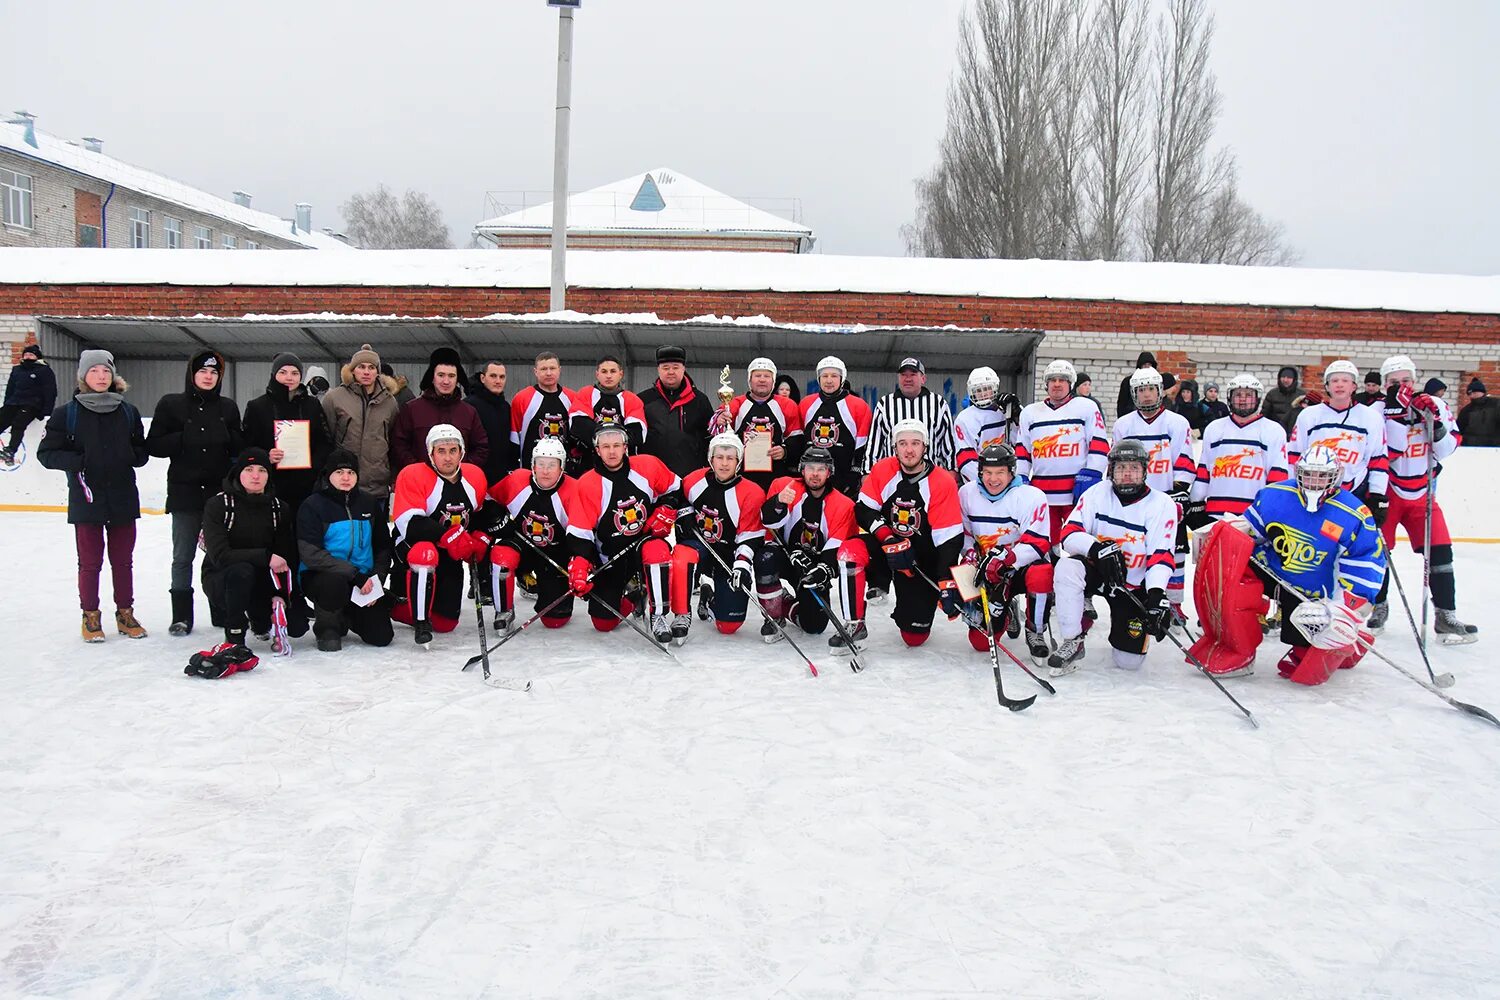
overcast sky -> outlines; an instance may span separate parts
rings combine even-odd
[[[237,187],[253,192],[256,207],[288,217],[299,199],[314,203],[314,225],[336,224],[337,207],[349,194],[379,184],[427,191],[439,201],[459,246],[484,214],[486,190],[550,188],[557,15],[540,0],[471,0],[215,3],[81,2],[7,4],[5,57],[0,58],[0,111],[25,108],[55,135],[104,137],[106,151],[227,197]],[[797,197],[825,253],[895,255],[904,252],[898,229],[913,213],[913,181],[933,163],[964,0],[586,0],[577,22],[571,188],[576,191],[665,165],[736,197]],[[1245,197],[1284,227],[1308,266],[1500,274],[1500,58],[1500,2],[1445,0],[1371,4],[1364,0],[1219,0],[1213,63],[1226,103],[1218,138],[1238,153]]]

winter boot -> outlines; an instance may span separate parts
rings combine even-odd
[[[714,592],[713,582],[706,580],[699,580],[697,614],[700,620],[707,621],[711,619],[712,615],[711,609]]]
[[[102,628],[101,614],[99,610],[83,611],[81,629],[83,642],[96,643],[105,642],[105,635]]]
[[[771,644],[779,641],[783,638],[783,634],[769,617],[763,617],[760,627],[760,634],[764,642]]]
[[[133,613],[133,607],[118,608],[116,612],[116,625],[119,633],[133,639],[147,638],[147,632],[136,619]]]
[[[1081,635],[1076,637],[1063,639],[1048,659],[1049,674],[1053,677],[1060,677],[1074,672],[1085,655],[1084,639]]]
[[[8,466],[13,464],[15,453],[11,448],[0,446],[0,464]]]
[[[864,620],[845,622],[845,629],[857,647],[857,644],[868,639],[868,631]],[[836,654],[848,655],[859,650],[851,650],[843,634],[836,631],[829,641],[830,650]]]
[[[888,596],[886,591],[875,586],[867,586],[865,595],[866,603],[877,603],[885,600]]]
[[[1440,636],[1442,644],[1468,644],[1477,642],[1478,627],[1459,621],[1454,610],[1436,609],[1435,633]]]
[[[1028,628],[1025,633],[1028,653],[1034,662],[1039,666],[1045,666],[1052,651],[1045,633],[1034,631]]]
[[[1389,606],[1387,602],[1379,602],[1374,605],[1371,615],[1365,626],[1366,630],[1376,635],[1380,634],[1386,626],[1389,616]]]
[[[650,622],[650,630],[658,643],[666,645],[673,640],[673,630],[670,617],[665,613],[652,615]]]
[[[170,635],[179,637],[191,634],[194,622],[194,590],[188,589],[169,591],[172,611],[172,620],[168,630]]]
[[[671,625],[671,638],[674,645],[683,646],[687,640],[692,621],[692,615],[684,613],[674,615]]]

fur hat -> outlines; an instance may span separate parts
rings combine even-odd
[[[427,367],[420,381],[419,386],[421,390],[425,391],[432,388],[435,370],[438,365],[451,365],[458,371],[460,385],[463,380],[463,374],[462,361],[457,351],[451,347],[446,346],[437,348],[431,352]]]
[[[687,356],[684,348],[668,345],[658,346],[656,353],[656,360],[658,364],[672,362],[686,364]]]

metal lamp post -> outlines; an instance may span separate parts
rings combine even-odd
[[[557,312],[566,309],[566,243],[569,142],[574,11],[581,7],[581,0],[547,0],[547,5],[559,9],[558,60],[554,155],[553,198],[553,214],[551,240],[551,280],[550,311]]]

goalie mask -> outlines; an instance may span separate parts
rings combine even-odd
[[[992,408],[999,393],[1000,378],[993,368],[986,366],[974,369],[969,376],[967,386],[967,395],[974,406],[982,408]]]
[[[1121,440],[1110,450],[1108,461],[1108,476],[1115,495],[1123,502],[1130,503],[1145,495],[1148,489],[1146,479],[1149,457],[1147,450],[1139,441],[1132,439]]]
[[[1336,495],[1341,488],[1342,466],[1333,452],[1325,446],[1318,445],[1309,449],[1299,460],[1295,468],[1296,488],[1307,512],[1316,512],[1324,502]]]

